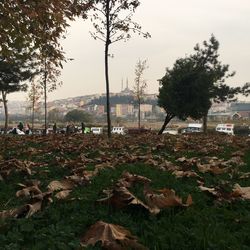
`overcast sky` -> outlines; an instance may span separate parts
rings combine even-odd
[[[121,89],[121,82],[124,78],[124,86],[127,78],[129,82],[129,86],[132,87],[134,83],[134,70],[136,62],[140,59],[147,59],[149,67],[145,73],[145,77],[148,82],[147,93],[157,93],[159,86],[157,80],[164,76],[166,67],[171,67],[177,58],[182,57],[192,52],[196,43],[200,43],[204,40],[208,40],[212,32],[220,42],[220,53],[222,62],[230,65],[231,70],[236,71],[236,75],[232,79],[228,80],[228,84],[232,86],[240,85],[250,81],[250,0],[245,0],[145,0],[141,0],[141,5],[134,15],[134,20],[141,24],[144,31],[148,31],[153,38],[147,39],[135,35],[127,43],[121,42],[110,45],[110,53],[115,55],[110,60],[110,92],[119,92]],[[61,78],[64,84],[54,92],[49,94],[49,100],[52,100],[90,94],[101,93],[105,93],[104,68],[104,45],[101,41],[95,40],[90,36],[89,31],[93,30],[90,22],[78,20],[72,23],[68,31],[67,38],[63,42],[64,49],[68,58],[73,58],[75,59],[64,66]],[[27,93],[21,94],[13,94],[9,95],[9,100],[26,99]]]

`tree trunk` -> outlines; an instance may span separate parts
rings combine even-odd
[[[32,134],[34,130],[34,115],[35,111],[34,108],[35,110],[35,105],[33,101],[32,108]]]
[[[106,89],[106,97],[107,115],[108,134],[109,139],[110,137],[111,139],[111,126],[110,107],[110,102],[109,83],[109,79],[108,60],[108,56],[110,41],[110,0],[107,0],[106,3],[106,33],[105,52],[105,71]]]
[[[47,63],[45,59],[45,63],[44,67],[45,65],[44,78],[44,84],[43,82],[44,86],[43,85],[44,89],[44,101],[45,115],[44,119],[45,117],[44,130],[44,135],[48,134],[47,133]]]
[[[45,104],[44,102],[45,114],[45,118],[44,116],[45,120],[44,127],[45,131],[44,129],[44,134],[48,133],[47,132],[47,90],[46,85],[46,81],[45,79],[44,88],[44,100]]]
[[[208,114],[206,113],[203,117],[203,131],[206,135],[207,131],[207,118]]]
[[[161,135],[165,129],[167,125],[171,120],[172,118],[173,120],[174,116],[175,115],[167,114],[163,125],[162,127],[158,133],[158,135]]]
[[[142,128],[141,127],[141,112],[140,107],[141,109],[140,105],[141,107],[140,102],[139,100],[138,105],[138,129]]]
[[[8,126],[9,119],[8,110],[6,95],[6,94],[3,90],[2,92],[2,96],[4,108],[5,116],[5,123],[4,130],[4,134],[7,134]]]

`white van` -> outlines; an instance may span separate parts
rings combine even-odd
[[[125,128],[123,127],[113,127],[111,133],[115,134],[119,134],[124,135],[125,133]]]
[[[170,128],[165,128],[165,131],[164,129],[163,134],[167,134],[176,135],[178,134],[178,128],[174,128],[168,127]]]
[[[203,132],[203,124],[199,123],[189,123],[187,128],[184,128],[182,131],[182,133],[190,133]]]
[[[101,127],[91,127],[91,133],[96,134],[102,134],[103,132],[103,128]]]
[[[219,124],[217,125],[215,130],[218,132],[222,132],[230,135],[234,135],[234,124]]]

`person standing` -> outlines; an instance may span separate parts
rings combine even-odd
[[[84,134],[85,130],[85,125],[83,121],[81,124],[82,134]]]
[[[58,124],[54,123],[53,128],[53,133],[56,134],[57,132],[57,125]]]
[[[23,131],[24,126],[22,122],[19,122],[18,126],[16,127],[21,131]]]

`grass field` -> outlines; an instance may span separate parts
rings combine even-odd
[[[141,246],[150,249],[219,249],[239,250],[250,249],[250,190],[244,187],[250,187],[250,138],[219,135],[207,136],[203,135],[161,136],[148,134],[133,136],[115,136],[109,141],[105,136],[81,135],[51,135],[44,137],[0,136],[0,249],[82,249],[80,244],[90,227],[98,221],[119,225],[130,231],[140,244],[137,248],[121,240],[116,240],[120,248],[109,247],[106,249],[145,249]],[[116,198],[107,202],[97,202],[116,190],[126,172],[130,173],[134,181],[130,183],[125,189],[141,201],[143,205],[124,200],[121,205]],[[102,249],[102,241],[94,245],[89,245],[86,249]],[[58,198],[57,194],[62,190],[68,192],[68,197]],[[162,189],[173,190],[170,197],[164,194]],[[151,179],[146,184],[137,175]],[[187,205],[186,201],[190,194],[193,200]],[[56,188],[51,184],[57,184]]]

